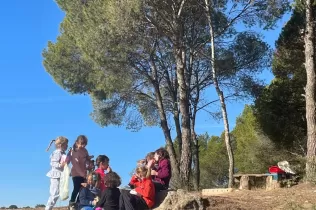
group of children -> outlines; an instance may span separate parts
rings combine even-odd
[[[171,176],[171,167],[168,153],[163,147],[157,150],[148,154],[145,159],[138,161],[137,166],[129,184],[129,189],[121,189],[117,188],[121,185],[121,177],[111,169],[109,165],[109,158],[105,155],[99,155],[94,162],[85,147],[89,141],[86,136],[80,134],[72,147],[66,155],[68,144],[68,139],[61,136],[51,141],[47,151],[49,150],[52,143],[55,143],[56,149],[50,156],[50,161],[51,169],[47,174],[50,179],[50,195],[45,210],[52,210],[59,197],[60,180],[62,176],[63,170],[65,165],[70,163],[72,164],[71,173],[73,184],[73,189],[69,203],[69,208],[76,208],[82,210],[90,210],[94,209],[99,210],[143,210],[151,208],[155,205],[155,193],[161,190],[168,189]],[[95,170],[95,164],[98,169]]]

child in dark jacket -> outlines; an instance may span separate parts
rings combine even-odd
[[[154,159],[155,157],[155,162],[158,163],[158,167],[157,168],[153,167],[154,162],[147,167],[152,168],[151,173],[152,176],[154,176],[153,181],[153,182],[155,186],[156,192],[168,189],[170,180],[171,178],[171,166],[169,158],[169,155],[166,149],[162,148],[161,148],[157,150],[156,149]]]
[[[93,209],[96,204],[96,198],[99,196],[100,192],[99,188],[98,188],[100,180],[100,177],[98,173],[92,172],[87,177],[87,183],[83,183],[83,187],[81,189],[79,193],[79,209],[82,210],[93,210]]]
[[[120,191],[118,188],[119,187],[121,183],[121,179],[118,174],[112,171],[108,173],[104,177],[105,190],[102,193],[100,199],[97,203],[96,205],[96,209],[102,208],[104,210],[117,210],[119,209],[119,205]]]

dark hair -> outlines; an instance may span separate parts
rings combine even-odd
[[[77,149],[76,143],[81,142],[86,145],[88,144],[88,140],[86,136],[84,135],[79,135],[76,140],[73,146],[73,150],[76,151]]]
[[[99,155],[96,159],[95,163],[96,161],[96,165],[98,168],[100,164],[106,162],[106,161],[109,162],[109,158],[105,155]]]
[[[169,155],[168,151],[164,148],[160,148],[156,150],[155,153],[157,153],[160,157],[160,159],[169,159],[170,158]]]
[[[116,188],[120,186],[121,184],[121,179],[119,175],[115,172],[111,172],[107,173],[104,177],[104,183],[106,187],[112,188]]]

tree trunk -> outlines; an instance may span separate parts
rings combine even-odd
[[[163,100],[157,79],[158,77],[158,73],[157,68],[153,60],[150,61],[151,65],[152,75],[147,79],[151,80],[151,82],[154,88],[155,92],[156,106],[157,104],[160,120],[160,124],[164,134],[168,153],[169,153],[172,170],[172,176],[177,177],[179,177],[179,162],[178,162],[176,153],[174,147],[169,128],[166,114],[165,109],[163,104]]]
[[[194,130],[195,129],[191,130],[193,143],[192,154],[193,158],[193,182],[194,190],[198,191],[200,187],[200,170],[199,153],[199,146],[198,139]]]
[[[193,144],[192,150],[193,162],[193,182],[194,190],[198,191],[200,187],[200,173],[199,148],[199,144],[197,136],[195,131],[195,127],[196,117],[198,109],[198,104],[200,100],[200,87],[198,84],[196,87],[196,94],[195,98],[191,98],[191,104],[192,108],[191,113],[191,132]],[[196,81],[200,80],[199,79],[199,73],[196,71],[194,71],[194,76]]]
[[[177,43],[174,50],[175,54],[176,64],[176,69],[177,77],[179,88],[179,105],[181,116],[181,120],[182,142],[182,146],[180,162],[180,175],[182,180],[182,184],[185,189],[189,190],[189,185],[191,165],[191,136],[189,107],[188,88],[186,84],[185,73],[185,50],[182,46],[181,41],[177,41]]]
[[[178,151],[178,155],[181,155],[182,145],[182,135],[180,123],[179,112],[180,111],[176,110],[172,113],[174,113],[174,118],[173,116],[174,120],[176,129],[178,144],[179,144],[178,147],[179,145]]]
[[[228,120],[226,107],[224,95],[220,88],[218,81],[216,72],[215,59],[214,33],[209,4],[208,0],[205,0],[205,10],[208,21],[211,44],[211,65],[212,77],[215,88],[220,101],[222,114],[224,125],[225,142],[228,156],[229,160],[229,177],[228,186],[230,189],[233,185],[234,164],[233,152],[232,151],[230,136],[229,132],[229,124]]]
[[[305,39],[305,64],[307,79],[306,88],[305,86],[306,109],[307,131],[307,146],[306,169],[306,182],[316,182],[316,128],[315,113],[316,109],[315,100],[315,87],[316,87],[315,83],[314,56],[314,30],[315,26],[314,26],[313,1],[311,0],[306,0],[305,10],[306,14]]]

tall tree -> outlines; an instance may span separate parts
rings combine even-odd
[[[229,30],[233,30],[233,27],[236,23],[241,22],[248,26],[256,25],[256,23],[263,24],[268,28],[273,26],[279,15],[285,11],[287,4],[283,5],[281,4],[285,1],[260,1],[262,0],[254,1],[232,1],[232,7],[227,10],[229,1],[222,1],[204,0],[204,6],[207,19],[210,38],[209,45],[210,43],[210,59],[213,83],[220,102],[224,127],[224,132],[225,140],[229,162],[229,178],[228,187],[233,187],[234,159],[231,144],[230,133],[227,110],[226,107],[225,96],[223,92],[223,88],[220,83],[218,73],[224,70],[217,67],[216,58],[218,55],[218,46],[215,41],[216,35],[215,28],[217,27],[215,18],[216,14],[221,14],[228,20],[226,25],[221,32],[226,34],[233,35]],[[249,63],[245,62],[241,62],[241,64],[245,65],[244,68],[238,68],[238,72],[234,78],[234,83],[231,83],[229,88],[233,88],[237,96],[246,89],[254,95],[257,91],[258,87],[260,87],[251,76],[250,76],[254,69],[258,69],[257,62],[261,58],[253,59],[246,58]],[[228,65],[225,70],[232,71],[236,71],[235,65]],[[242,38],[242,35],[247,35],[240,33],[238,38]],[[263,11],[270,10],[270,14]]]
[[[233,152],[232,150],[230,136],[229,125],[226,106],[224,95],[219,85],[218,81],[217,72],[215,64],[216,57],[215,56],[215,37],[213,25],[214,20],[212,20],[210,12],[210,8],[213,8],[213,4],[210,5],[208,0],[205,0],[205,11],[207,16],[209,27],[210,38],[211,50],[211,65],[212,77],[215,88],[220,101],[221,106],[222,116],[224,124],[224,128],[225,142],[226,145],[229,162],[229,179],[228,186],[230,189],[233,185],[234,162]]]
[[[277,50],[275,54],[274,65],[274,71],[276,78],[274,82],[267,88],[266,95],[260,99],[257,104],[259,108],[259,112],[264,110],[263,105],[268,103],[272,104],[273,93],[276,96],[280,95],[281,101],[285,102],[281,112],[269,115],[275,119],[274,123],[280,123],[281,132],[279,132],[281,139],[288,140],[281,142],[288,147],[294,147],[294,152],[298,151],[302,154],[306,155],[306,181],[314,182],[316,177],[315,170],[316,135],[315,128],[315,45],[314,33],[315,33],[314,17],[315,7],[312,1],[296,1],[295,9],[290,21],[285,26],[277,43]],[[280,119],[287,123],[281,124]],[[277,106],[269,106],[272,108]],[[303,73],[305,70],[305,76]],[[277,110],[277,108],[272,109]]]
[[[314,35],[315,29],[315,24],[314,7],[313,9],[314,1],[312,0],[305,0],[305,16],[306,14],[305,23],[305,35],[304,39],[305,45],[305,64],[307,80],[305,88],[306,111],[307,133],[307,149],[306,172],[306,177],[307,181],[311,182],[315,182],[316,178],[316,115],[316,111],[315,90],[316,86],[315,75],[315,39]]]
[[[296,8],[293,12],[291,18],[284,26],[276,43],[276,49],[273,57],[272,68],[272,72],[275,77],[269,85],[265,87],[263,91],[255,102],[255,114],[263,131],[279,148],[288,150],[289,152],[304,156],[306,155],[306,134],[307,130],[306,126],[305,109],[305,98],[301,96],[304,95],[304,87],[306,83],[306,77],[304,64],[305,60],[304,51],[304,33],[303,35],[305,20],[304,13]]]
[[[183,187],[189,188],[189,180],[191,173],[191,144],[198,148],[198,141],[195,137],[195,120],[198,111],[205,109],[211,102],[205,97],[201,99],[202,93],[214,82],[208,55],[210,50],[209,44],[210,36],[207,30],[208,24],[201,2],[191,0],[183,1],[134,0],[118,1],[113,0],[105,1],[92,0],[83,2],[75,0],[64,1],[58,0],[58,4],[66,14],[61,26],[61,34],[55,43],[50,42],[47,49],[43,52],[45,69],[52,75],[56,82],[68,91],[75,94],[91,94],[94,110],[91,117],[102,126],[112,125],[125,125],[129,128],[138,129],[144,125],[151,126],[160,125],[164,134],[167,147],[170,154],[174,176],[179,177]],[[218,82],[235,84],[239,81],[246,81],[241,85],[237,85],[241,93],[249,90],[250,84],[255,83],[254,74],[266,66],[268,58],[268,48],[255,33],[240,33],[232,38],[234,30],[230,27],[235,20],[226,17],[219,11],[214,17],[215,30],[217,47],[215,65],[221,71],[217,72]],[[173,125],[176,129],[176,138],[179,144],[179,151],[175,151],[170,131]],[[198,160],[198,150],[195,150],[194,160]],[[198,167],[198,162],[192,164]],[[241,17],[247,17],[247,13]]]

